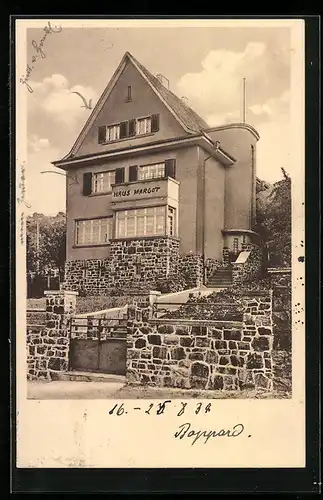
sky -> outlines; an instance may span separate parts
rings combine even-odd
[[[290,29],[286,27],[238,27],[126,28],[63,28],[58,32],[59,22],[52,23],[58,30],[47,35],[41,47],[42,53],[38,50],[44,31],[40,28],[27,28],[27,63],[35,63],[27,81],[33,92],[29,92],[26,84],[21,83],[27,94],[27,127],[28,149],[26,172],[26,199],[30,205],[29,213],[38,212],[53,214],[65,209],[65,180],[64,175],[40,172],[47,170],[62,172],[51,165],[52,161],[60,159],[71,149],[91,111],[83,107],[80,98],[71,92],[78,91],[95,105],[127,50],[154,74],[161,73],[168,78],[171,90],[180,97],[186,96],[190,106],[212,126],[242,121],[243,78],[246,78],[246,121],[257,129],[261,137],[257,145],[257,176],[270,182],[281,179],[281,166],[291,175],[293,167],[290,163],[290,147],[288,130],[290,125],[290,70],[291,60]],[[27,75],[22,72],[21,79]]]

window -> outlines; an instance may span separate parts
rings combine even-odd
[[[151,132],[151,117],[147,117],[145,118],[137,119],[136,126],[136,135],[141,135],[146,134]]]
[[[118,211],[116,215],[117,238],[129,237],[146,236],[163,235],[166,233],[165,222],[165,206],[160,207],[154,207],[122,211]]]
[[[106,141],[111,141],[118,140],[120,137],[120,124],[115,125],[109,126],[108,126],[106,130]]]
[[[104,244],[109,242],[109,240],[112,236],[112,217],[107,218],[101,218],[84,220],[80,220],[76,221],[75,226],[75,245],[87,245]]]
[[[175,235],[175,209],[168,207],[168,235],[173,236]]]
[[[111,185],[115,183],[115,171],[110,171],[108,172],[104,172],[93,174],[93,185],[92,192],[96,193],[105,192],[110,192],[112,189]]]
[[[167,159],[164,161],[159,163],[137,166],[139,165],[133,165],[129,166],[129,182],[133,182],[139,180],[155,179],[160,178],[171,177],[175,179],[176,173],[176,159],[174,158],[172,159]]]
[[[98,127],[98,141],[101,145],[107,142],[114,141],[129,137],[138,136],[150,133],[154,133],[159,131],[159,114],[152,115],[142,118],[136,118],[119,123],[109,126],[105,126],[103,125]],[[131,101],[131,86],[128,86],[128,92],[126,100],[127,102]]]
[[[127,97],[126,101],[129,102],[132,100],[132,91],[131,86],[128,86],[127,91]]]
[[[151,179],[156,178],[163,178],[165,175],[165,163],[157,163],[159,164],[154,164],[150,165],[140,166],[139,171],[139,180]]]
[[[233,253],[236,254],[238,253],[239,249],[239,240],[238,238],[234,238],[233,243]]]

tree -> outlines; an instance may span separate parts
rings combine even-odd
[[[27,218],[27,271],[45,273],[50,269],[55,268],[62,272],[64,267],[66,250],[66,217],[63,212],[59,212],[56,216],[47,216],[41,213],[35,213]]]
[[[277,182],[265,190],[257,193],[257,220],[255,230],[260,236],[262,245],[267,249],[269,256],[269,266],[291,266],[291,179],[284,169],[282,168],[283,179]]]
[[[282,168],[283,179],[275,183],[273,190],[269,197],[269,201],[265,215],[266,217],[267,241],[270,258],[272,265],[283,266],[291,266],[291,179],[284,169]]]

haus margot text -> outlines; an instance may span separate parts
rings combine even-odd
[[[256,146],[259,136],[253,127],[245,123],[238,123],[212,128],[188,106],[187,101],[171,92],[161,75],[154,76],[128,52],[124,56],[71,150],[64,158],[52,164],[67,171],[67,201],[67,258],[65,274],[65,286],[70,290],[77,290],[80,286],[90,293],[102,293],[111,288],[154,287],[156,280],[174,276],[190,268],[190,286],[196,286],[205,283],[212,270],[236,260],[243,250],[251,250],[257,246],[257,234],[253,231],[256,205]]]

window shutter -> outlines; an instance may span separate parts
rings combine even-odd
[[[134,119],[130,120],[129,121],[129,126],[128,131],[129,131],[128,135],[130,136],[134,136],[136,133],[136,120]]]
[[[100,126],[98,129],[98,142],[101,144],[105,142],[106,140],[106,126]]]
[[[137,165],[133,165],[129,167],[129,182],[137,181],[138,175],[138,167]]]
[[[92,191],[92,173],[90,172],[88,173],[84,173],[83,176],[83,195],[86,196],[90,195]]]
[[[176,159],[168,159],[166,160],[165,161],[165,177],[170,177],[175,179],[176,177]]]
[[[152,132],[156,132],[159,131],[159,114],[154,114],[156,115],[152,115],[151,120],[151,130]]]
[[[128,136],[128,121],[125,121],[120,123],[120,139],[125,138]]]
[[[115,184],[120,184],[124,182],[124,168],[117,168],[115,171]]]

